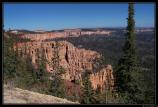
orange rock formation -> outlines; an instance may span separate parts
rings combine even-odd
[[[88,70],[93,71],[94,61],[95,59],[99,59],[100,58],[100,54],[94,51],[82,49],[79,49],[74,46],[70,43],[66,41],[61,41],[60,40],[58,49],[59,55],[59,64],[64,68],[66,72],[63,76],[64,79],[70,81],[78,80],[82,85],[82,73],[86,70]],[[28,54],[32,59],[32,64],[36,66],[37,66],[36,61],[38,59],[37,55],[38,51],[39,53],[43,50],[44,50],[44,54],[48,62],[50,62],[54,54],[56,45],[57,43],[54,41],[50,41],[52,42],[34,42],[18,43],[13,47],[18,50],[19,55],[23,56],[24,55]],[[98,89],[96,88],[99,87],[102,89],[103,89],[106,87],[113,87],[114,83],[113,82],[113,70],[111,65],[107,65],[107,66],[96,72],[91,74],[90,76],[90,80],[94,89]],[[48,64],[50,63],[47,63],[46,66],[47,71],[49,72],[53,72],[55,70]]]

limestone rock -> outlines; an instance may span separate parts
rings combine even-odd
[[[82,85],[82,73],[86,70],[94,71],[93,70],[93,66],[95,66],[95,59],[99,59],[101,56],[100,54],[94,51],[89,50],[81,49],[76,48],[74,45],[66,41],[60,41],[59,44],[58,48],[59,58],[59,65],[63,67],[65,70],[66,72],[63,76],[62,75],[63,79],[70,81],[78,80]],[[14,49],[17,50],[18,50],[19,55],[23,55],[26,54],[30,56],[31,56],[32,62],[33,65],[37,68],[38,68],[36,60],[38,59],[38,53],[39,55],[42,50],[44,51],[45,58],[46,56],[47,61],[51,63],[51,60],[53,56],[55,53],[55,48],[57,45],[58,44],[54,41],[50,41],[52,42],[33,42],[19,43],[15,45]],[[101,87],[101,89],[105,89],[103,88],[108,87],[110,88],[113,87],[114,83],[113,82],[113,72],[112,67],[111,65],[107,65],[107,66],[96,72],[91,74],[90,76],[90,80],[94,89],[97,89],[97,87]],[[54,68],[48,63],[47,62],[46,67],[47,71],[49,72],[53,72]]]

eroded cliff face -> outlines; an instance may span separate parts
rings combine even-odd
[[[98,88],[100,88],[101,91],[106,88],[107,89],[113,90],[114,83],[113,70],[111,65],[108,65],[106,66],[100,70],[96,73],[92,73],[90,76],[90,80],[92,84],[92,87],[96,90]]]
[[[50,33],[44,33],[30,34],[25,34],[21,35],[21,38],[25,38],[29,39],[33,41],[40,41],[48,39],[60,38],[64,38],[67,37],[63,34],[65,33],[59,32],[55,32],[57,33],[52,32]]]
[[[63,67],[65,69],[66,73],[62,76],[63,78],[64,79],[70,81],[75,81],[77,80],[82,86],[82,73],[86,70],[94,71],[92,70],[95,65],[95,60],[100,58],[101,57],[100,54],[94,51],[82,49],[79,49],[74,46],[70,43],[66,41],[61,41],[59,42],[58,43],[58,47],[59,61],[59,65]],[[46,63],[46,68],[48,72],[54,72],[54,69],[49,63],[53,57],[56,51],[55,50],[57,46],[57,42],[53,41],[51,42],[34,42],[20,43],[16,44],[14,48],[18,50],[19,55],[24,56],[22,55],[28,54],[32,59],[32,64],[37,68],[38,68],[36,60],[38,59],[38,54],[39,54],[43,51],[48,63]],[[111,65],[107,65],[98,71],[94,73],[94,72],[90,75],[90,80],[94,89],[98,89],[96,88],[99,87],[102,89],[103,89],[106,87],[113,87],[114,83],[113,82],[113,72],[112,67]]]

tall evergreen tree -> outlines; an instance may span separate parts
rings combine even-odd
[[[51,61],[49,64],[51,65],[54,71],[53,72],[51,76],[52,80],[52,83],[50,88],[50,92],[54,95],[60,97],[64,97],[66,93],[65,91],[65,87],[64,80],[62,78],[62,74],[66,73],[65,72],[65,70],[61,65],[60,67],[59,61],[60,63],[59,52],[59,46],[60,46],[59,42],[56,42],[56,46],[55,44],[53,52],[54,53]]]
[[[11,78],[15,76],[16,68],[17,59],[16,54],[13,48],[13,44],[16,42],[15,39],[12,34],[8,33],[5,33],[4,36],[3,52],[3,68],[4,66],[3,70],[4,68],[3,74],[4,72],[4,77]]]
[[[37,61],[38,68],[37,75],[38,77],[42,82],[44,79],[45,78],[48,76],[46,75],[47,73],[46,68],[46,64],[47,60],[44,54],[44,49],[40,50],[42,51],[38,50],[37,51],[36,56],[38,56]]]
[[[133,3],[130,3],[128,9],[128,16],[127,20],[128,24],[126,29],[127,31],[125,39],[125,44],[123,49],[124,53],[123,57],[119,60],[117,72],[116,70],[116,77],[117,89],[121,94],[125,96],[126,102],[127,103],[141,103],[141,90],[140,86],[141,76],[141,71],[139,66],[138,65],[137,57],[136,52],[135,32],[135,28],[134,13],[134,8]]]
[[[95,99],[93,98],[94,96],[94,92],[91,85],[90,78],[90,72],[89,71],[85,71],[84,75],[83,76],[83,86],[84,84],[83,93],[83,97],[81,99],[81,103],[87,104],[91,104],[95,102]]]

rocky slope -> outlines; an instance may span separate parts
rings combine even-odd
[[[40,94],[36,92],[32,92],[30,91],[24,90],[17,88],[9,87],[6,85],[4,85],[3,94],[4,95],[3,98],[3,103],[6,104],[80,104],[77,102],[72,102],[65,99],[60,98],[56,97],[50,95]]]
[[[46,68],[48,72],[54,72],[54,69],[49,63],[52,59],[55,53],[57,52],[56,49],[58,49],[59,57],[59,65],[63,67],[64,68],[66,72],[63,76],[64,79],[69,81],[73,81],[77,80],[82,86],[82,73],[86,70],[92,71],[92,75],[91,73],[90,78],[92,85],[92,86],[95,90],[98,87],[102,88],[101,89],[105,88],[105,84],[107,88],[108,87],[112,88],[114,84],[113,71],[112,67],[113,66],[109,65],[102,67],[99,68],[97,62],[101,56],[100,54],[95,51],[87,50],[83,48],[77,48],[72,44],[66,41],[59,41],[57,47],[57,42],[53,41],[49,42],[39,42],[35,41],[37,42],[32,42],[20,43],[16,44],[14,48],[16,50],[18,50],[19,55],[23,56],[24,55],[28,55],[30,56],[32,60],[32,64],[37,68],[38,68],[37,63],[38,56],[40,56],[39,54],[43,53],[41,52],[43,51],[46,58],[48,62],[46,65]],[[98,68],[100,69],[95,70],[93,69]]]

